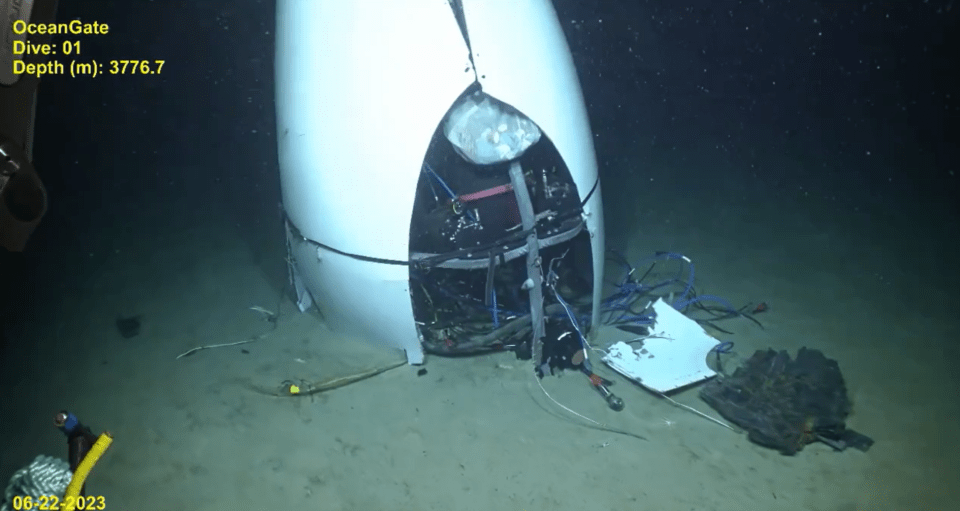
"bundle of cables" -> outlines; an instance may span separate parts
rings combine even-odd
[[[523,358],[529,351],[526,343],[532,330],[526,306],[520,296],[497,297],[496,292],[486,301],[477,298],[483,290],[483,282],[473,282],[457,277],[440,278],[435,271],[429,279],[414,272],[415,292],[433,305],[434,319],[425,326],[426,333],[424,343],[428,350],[441,354],[465,354],[508,349],[514,349]],[[718,326],[716,322],[733,318],[745,318],[763,327],[753,316],[766,310],[766,303],[755,306],[748,304],[736,309],[726,299],[711,295],[699,295],[694,285],[695,267],[687,256],[671,252],[658,252],[632,265],[616,251],[608,251],[609,258],[624,267],[624,276],[617,282],[606,281],[615,290],[601,302],[599,323],[643,335],[655,319],[650,305],[657,299],[662,298],[692,319],[725,334],[732,333]],[[563,254],[550,260],[548,282],[552,283],[544,313],[548,320],[567,322],[578,332],[587,330],[592,324],[589,301],[577,296],[564,296],[558,291]],[[665,265],[680,262],[678,270],[659,270]],[[500,275],[509,279],[509,273],[501,271]],[[731,343],[724,343],[723,349],[729,350]]]
[[[712,295],[699,295],[694,285],[695,267],[689,258],[681,254],[670,252],[659,252],[632,265],[621,254],[611,250],[608,257],[624,267],[625,274],[621,282],[607,282],[616,288],[615,292],[603,300],[601,307],[603,324],[617,326],[630,331],[637,330],[645,334],[645,328],[653,323],[654,319],[649,306],[658,298],[663,298],[674,308],[701,324],[728,335],[733,334],[716,325],[718,321],[734,318],[745,318],[764,328],[753,316],[767,310],[765,302],[755,306],[749,303],[737,309],[724,298]],[[660,276],[660,272],[655,272],[659,263],[664,263],[676,260],[682,264],[674,276],[662,279],[654,283],[647,283],[648,278]],[[637,268],[645,268],[638,278]]]

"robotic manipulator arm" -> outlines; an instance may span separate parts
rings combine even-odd
[[[39,77],[23,71],[30,69],[30,64],[41,64],[48,58],[42,54],[24,52],[25,45],[50,45],[50,35],[33,34],[27,28],[39,23],[54,22],[57,0],[0,0],[0,37],[0,147],[0,251],[11,253],[23,251],[31,235],[47,210],[47,196],[43,184],[32,163],[32,152],[36,98]]]

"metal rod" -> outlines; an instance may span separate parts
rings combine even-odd
[[[532,358],[535,367],[539,367],[542,362],[542,340],[544,333],[543,291],[542,286],[543,278],[540,266],[539,241],[535,230],[536,218],[521,165],[516,161],[511,164],[509,173],[522,223],[523,229],[531,232],[527,237],[527,276],[534,284],[528,291],[529,295],[533,336],[531,344]]]

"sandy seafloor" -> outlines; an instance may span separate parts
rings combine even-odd
[[[741,319],[723,322],[741,358],[757,349],[815,347],[840,363],[855,408],[847,424],[877,440],[870,452],[836,452],[818,443],[791,457],[783,456],[662,400],[600,367],[627,405],[621,413],[612,412],[578,373],[544,379],[544,387],[560,402],[599,421],[643,435],[644,440],[589,428],[544,398],[527,365],[509,353],[471,358],[428,357],[426,376],[407,366],[310,399],[269,398],[251,391],[250,385],[274,386],[285,380],[332,378],[400,360],[401,354],[336,334],[314,313],[299,313],[288,297],[280,300],[278,327],[255,344],[203,351],[177,361],[177,355],[195,346],[242,341],[270,328],[249,306],[278,307],[284,253],[278,223],[268,218],[253,231],[218,210],[217,197],[202,205],[172,203],[152,214],[150,206],[92,219],[97,225],[60,253],[41,255],[50,276],[40,293],[45,305],[27,324],[4,369],[0,433],[5,440],[0,470],[2,480],[40,454],[66,457],[65,441],[50,423],[54,410],[69,408],[98,431],[109,430],[116,440],[88,481],[89,493],[106,496],[109,509],[132,510],[586,510],[947,510],[958,503],[958,338],[956,275],[948,248],[956,232],[947,224],[911,224],[915,212],[886,206],[856,211],[825,198],[794,191],[777,196],[741,182],[701,182],[665,203],[656,201],[664,189],[683,189],[682,172],[665,173],[630,193],[607,183],[608,244],[637,260],[659,249],[683,252],[696,263],[698,290],[739,303],[766,301],[771,311],[758,317],[765,329]],[[143,314],[143,332],[132,340],[119,337],[113,320],[123,314]],[[679,401],[709,412],[694,387],[674,396]],[[254,257],[249,240],[262,238],[260,255]],[[605,330],[598,344],[609,344],[618,332]]]

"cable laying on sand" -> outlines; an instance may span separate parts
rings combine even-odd
[[[338,377],[329,380],[312,383],[301,380],[298,384],[288,380],[284,382],[277,388],[272,389],[252,384],[246,384],[254,392],[273,397],[285,397],[308,396],[335,389],[370,378],[396,368],[407,365],[407,361],[403,360],[392,364],[350,375]]]
[[[259,306],[253,306],[249,309],[264,315],[264,319],[272,324],[272,328],[267,332],[251,337],[246,340],[229,343],[218,344],[195,347],[177,356],[176,359],[180,359],[194,354],[200,351],[209,349],[236,346],[251,343],[263,339],[277,328],[277,324],[278,314]]]

